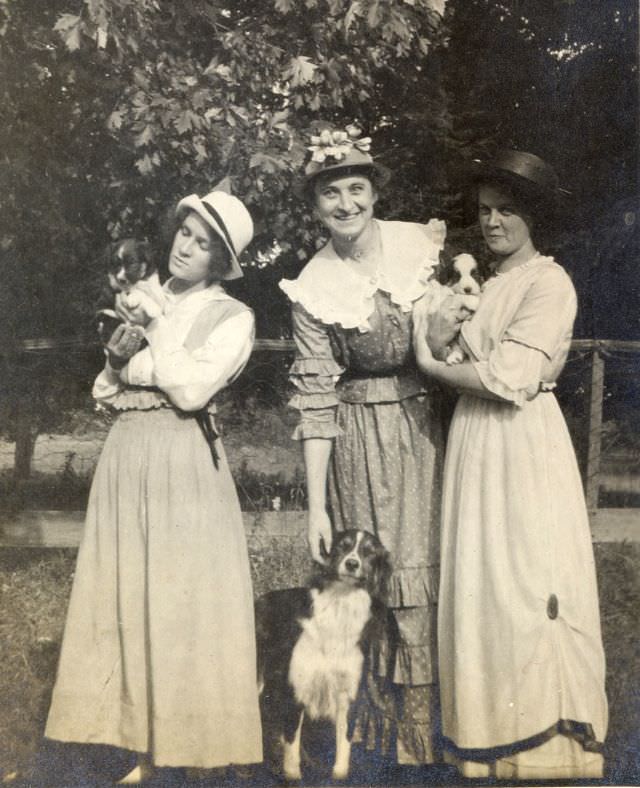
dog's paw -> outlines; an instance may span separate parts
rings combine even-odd
[[[456,347],[448,354],[445,360],[447,365],[456,365],[462,363],[464,360],[464,353],[460,347]]]
[[[348,779],[349,775],[349,769],[348,764],[346,767],[341,765],[334,765],[332,772],[332,780],[337,781],[344,781]]]
[[[286,782],[297,782],[302,779],[302,775],[300,767],[295,768],[287,767],[285,766],[283,770],[283,776]]]

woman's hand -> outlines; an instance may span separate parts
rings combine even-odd
[[[439,360],[444,360],[447,354],[449,345],[457,338],[460,331],[461,324],[470,318],[473,312],[464,305],[464,297],[454,293],[450,293],[435,303],[430,311],[426,325],[426,341],[434,357]]]
[[[308,538],[311,554],[314,561],[322,564],[326,564],[326,557],[331,549],[332,541],[332,530],[330,520],[325,509],[309,509],[308,516]]]
[[[109,364],[115,370],[120,370],[128,361],[131,357],[137,353],[143,340],[143,335],[141,329],[136,326],[131,326],[123,323],[116,328],[113,333],[106,346]]]

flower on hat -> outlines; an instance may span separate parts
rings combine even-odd
[[[371,146],[371,137],[360,138],[361,129],[352,123],[344,131],[324,129],[319,134],[311,136],[311,145],[307,148],[311,153],[311,162],[323,163],[328,158],[332,158],[335,162],[339,162],[345,158],[354,147],[363,153],[368,153]]]

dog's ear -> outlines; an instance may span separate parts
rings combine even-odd
[[[390,584],[392,572],[392,566],[389,552],[382,547],[380,547],[371,564],[371,570],[369,574],[369,592],[372,597],[386,603],[388,599],[390,591]]]
[[[139,259],[142,265],[142,269],[141,277],[143,279],[152,274],[155,269],[153,262],[153,253],[151,243],[146,239],[145,239],[137,243],[137,250]]]
[[[446,239],[444,245],[439,254],[439,261],[434,270],[436,280],[441,284],[446,285],[452,277],[453,263],[456,256],[461,253],[461,249]]]

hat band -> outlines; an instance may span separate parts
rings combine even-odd
[[[231,237],[223,220],[219,213],[209,204],[201,199],[201,203],[219,226],[226,242],[233,255],[237,258],[237,254],[233,243]]]

